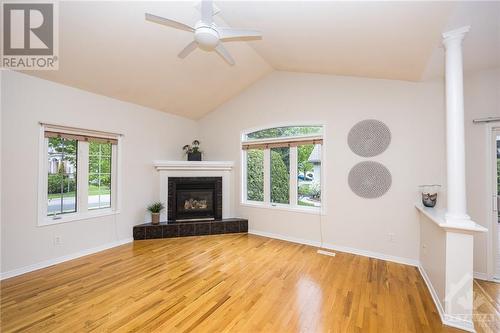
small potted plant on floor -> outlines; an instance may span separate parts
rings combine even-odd
[[[199,147],[200,143],[198,140],[194,140],[191,145],[184,145],[183,149],[187,155],[188,159],[188,161],[201,161],[202,159],[202,152],[201,152]]]
[[[147,209],[150,213],[151,211],[152,222],[150,222],[154,225],[155,225],[159,224],[160,220],[160,213],[164,208],[164,207],[163,203],[159,202],[155,202],[147,207]]]

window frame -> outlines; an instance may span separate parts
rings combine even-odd
[[[38,201],[38,211],[37,226],[43,226],[52,225],[74,221],[90,219],[98,217],[120,214],[120,200],[121,196],[120,189],[122,135],[111,133],[56,125],[52,125],[40,123],[39,140]],[[111,162],[112,166],[111,171],[111,207],[98,209],[88,209],[89,143],[84,141],[77,140],[77,171],[76,201],[77,211],[73,213],[58,214],[56,219],[47,215],[48,183],[48,140],[45,136],[45,131],[51,131],[76,135],[95,136],[117,140],[117,144],[112,144]]]
[[[240,205],[248,207],[272,209],[313,214],[318,215],[326,215],[326,199],[327,197],[325,183],[326,166],[325,149],[326,128],[325,124],[311,123],[288,124],[279,124],[249,129],[242,131],[240,136],[241,165],[241,182]],[[321,175],[320,179],[321,197],[321,207],[314,207],[302,206],[298,204],[298,182],[297,178],[298,174],[298,155],[296,146],[290,147],[290,161],[289,204],[275,203],[271,202],[271,148],[263,148],[264,154],[264,201],[253,201],[247,199],[247,150],[241,148],[246,143],[258,143],[280,142],[300,138],[306,139],[311,138],[319,138],[323,139],[323,144],[321,144]],[[287,126],[318,126],[323,128],[321,134],[286,137],[267,139],[249,139],[245,138],[248,134],[256,131]]]

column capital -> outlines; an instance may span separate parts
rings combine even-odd
[[[459,41],[461,42],[464,38],[466,34],[466,33],[470,31],[470,26],[465,26],[460,28],[449,31],[442,33],[443,43],[446,47],[448,42],[455,41]]]

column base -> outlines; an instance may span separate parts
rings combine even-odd
[[[469,319],[464,319],[445,314],[443,320],[443,322],[445,325],[460,329],[465,331],[472,332],[476,332],[473,321]]]

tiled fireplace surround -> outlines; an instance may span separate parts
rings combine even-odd
[[[133,231],[134,240],[204,235],[231,233],[246,233],[248,230],[248,220],[239,218],[231,218],[232,214],[231,209],[231,186],[233,162],[223,161],[155,161],[154,166],[160,174],[160,200],[165,204],[166,208],[162,213],[160,225],[153,225],[149,223],[134,226]],[[169,201],[169,187],[172,191],[172,181],[169,182],[169,178],[177,179],[182,178],[187,179],[193,177],[200,177],[205,180],[210,179],[216,179],[223,180],[217,185],[221,187],[222,191],[218,190],[221,194],[219,206],[220,211],[214,220],[208,221],[175,221],[169,220],[169,210],[172,214],[172,209],[171,205],[174,204],[172,194]]]
[[[170,221],[185,219],[201,218],[208,217],[207,214],[214,219],[222,219],[222,177],[168,177],[167,210],[167,219]],[[204,191],[207,190],[211,192],[213,202],[210,202],[209,206],[213,206],[213,211],[209,212],[194,212],[190,214],[179,210],[177,203],[179,191],[186,190],[190,193],[193,193],[190,191],[197,191],[197,189]]]

